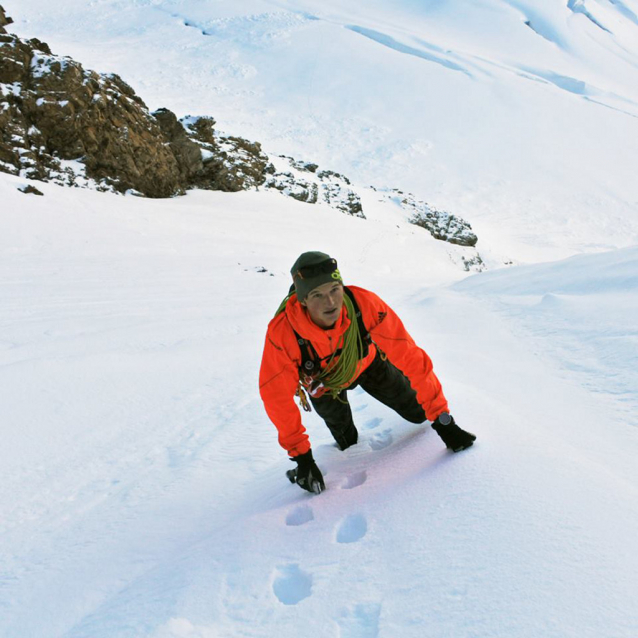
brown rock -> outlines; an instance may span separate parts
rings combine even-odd
[[[32,194],[40,196],[43,196],[43,194],[40,190],[35,187],[31,185],[27,185],[26,187],[19,189],[21,193],[28,194]]]
[[[13,19],[7,16],[6,15],[4,8],[0,5],[0,33],[7,33],[3,26],[13,23]]]

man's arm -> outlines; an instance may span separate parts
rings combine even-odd
[[[448,405],[439,380],[434,372],[432,362],[427,353],[416,344],[393,309],[374,293],[355,287],[354,293],[373,340],[388,357],[390,361],[406,375],[417,394],[417,399],[424,409],[428,419],[434,421],[442,412],[448,412]]]
[[[259,377],[260,392],[266,411],[270,419],[278,430],[279,443],[288,453],[292,457],[307,453],[310,449],[310,443],[301,419],[299,409],[295,403],[294,398],[299,381],[298,364],[290,357],[282,344],[280,344],[269,327],[265,343]]]

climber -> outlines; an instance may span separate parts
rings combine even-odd
[[[344,450],[358,442],[358,434],[346,393],[358,386],[411,423],[424,423],[427,419],[449,449],[458,452],[472,446],[476,436],[460,428],[449,413],[447,402],[429,356],[413,340],[394,311],[374,293],[356,286],[344,286],[336,260],[322,252],[305,252],[296,260],[291,270],[293,286],[268,327],[260,372],[260,392],[267,414],[278,430],[279,442],[298,466],[287,473],[290,479],[304,489],[318,493],[325,489],[323,477],[314,460],[309,439],[294,401],[296,394],[305,410],[310,410],[310,403],[323,419],[340,449]]]

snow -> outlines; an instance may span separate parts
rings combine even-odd
[[[266,152],[295,157],[347,175],[362,191],[365,220],[262,190],[235,194],[193,191],[183,197],[155,200],[56,186],[0,173],[0,401],[4,436],[0,454],[0,635],[4,638],[288,638],[302,634],[344,638],[530,638],[633,638],[637,633],[638,550],[636,482],[638,253],[634,157],[637,138],[636,1],[541,2],[493,0],[448,2],[296,0],[87,2],[24,0],[6,10],[16,21],[8,29],[48,42],[55,54],[75,56],[87,68],[118,73],[154,108],[213,116],[224,130],[263,142]],[[289,267],[301,251],[315,249],[337,256],[345,281],[374,290],[396,309],[414,338],[430,353],[457,421],[479,437],[472,450],[450,455],[430,427],[409,424],[359,390],[351,398],[361,443],[341,453],[315,413],[304,417],[328,490],[314,497],[289,484],[283,472],[291,466],[261,405],[256,381],[266,325],[289,287]],[[471,222],[487,271],[467,276],[461,247],[434,240],[426,230],[408,224],[398,202],[388,207],[394,188]],[[39,198],[18,191],[31,183],[45,194]]]
[[[20,96],[22,88],[21,84],[17,82],[13,83],[0,83],[0,91],[3,97],[12,96],[10,95],[16,96]]]

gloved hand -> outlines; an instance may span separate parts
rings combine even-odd
[[[475,435],[465,431],[458,426],[451,415],[444,412],[433,422],[432,427],[439,435],[448,448],[456,452],[461,451],[471,446],[476,439]]]
[[[297,463],[297,470],[288,470],[287,475],[291,482],[296,482],[301,488],[319,495],[325,488],[325,483],[321,472],[315,462],[310,449],[307,453],[290,458]]]

